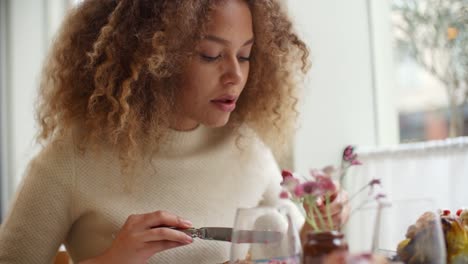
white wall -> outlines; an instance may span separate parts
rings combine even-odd
[[[4,202],[8,206],[13,191],[19,183],[27,165],[31,158],[37,151],[38,147],[34,140],[37,130],[34,119],[34,106],[40,79],[40,73],[45,55],[52,35],[55,31],[63,15],[66,1],[62,0],[9,0],[7,6],[8,18],[7,29],[8,33],[7,48],[8,55],[6,72],[8,76],[6,84],[8,105],[6,105],[7,117],[6,127],[2,129],[6,132],[7,140],[8,160],[10,165],[5,173],[9,176],[6,182],[7,189],[3,190],[3,197],[7,198]]]
[[[289,10],[292,16],[296,21],[298,30],[309,46],[311,51],[312,67],[307,85],[307,90],[301,110],[301,128],[296,136],[294,153],[295,161],[295,169],[304,173],[309,169],[337,163],[340,159],[341,152],[347,144],[368,145],[389,144],[397,142],[396,131],[396,114],[384,91],[377,91],[377,85],[392,77],[391,71],[375,76],[372,70],[375,64],[383,67],[381,72],[389,69],[383,66],[386,59],[391,59],[391,55],[383,56],[381,51],[375,58],[371,48],[371,38],[367,5],[366,0],[289,0]],[[378,7],[372,7],[381,13],[386,10],[386,0],[376,0]],[[379,38],[390,35],[389,26],[386,33],[380,33]],[[378,30],[386,26],[385,22],[380,22]],[[377,109],[375,100],[381,100]]]
[[[34,125],[33,109],[33,105],[37,87],[41,62],[44,56],[45,46],[44,13],[43,1],[14,0],[16,1],[8,1],[8,38],[7,47],[9,55],[7,65],[7,73],[10,77],[7,79],[8,99],[9,103],[8,108],[8,123],[6,128],[8,140],[8,145],[10,163],[7,171],[9,178],[7,182],[9,188],[8,199],[4,202],[8,204],[14,189],[17,185],[26,165],[34,152],[34,143],[33,139],[36,129]]]

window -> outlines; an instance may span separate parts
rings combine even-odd
[[[398,98],[397,105],[399,114],[400,134],[400,140],[404,142],[443,139],[449,137],[464,136],[468,135],[468,11],[465,0],[393,0],[392,16],[394,28]]]

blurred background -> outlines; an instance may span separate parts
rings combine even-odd
[[[365,164],[353,172],[353,178],[347,181],[348,189],[375,177],[384,178],[385,190],[397,198],[432,198],[436,207],[460,207],[468,205],[468,194],[461,186],[467,186],[468,143],[464,136],[468,135],[468,72],[468,0],[284,0],[299,33],[310,47],[312,67],[305,84],[305,91],[300,108],[300,127],[295,138],[291,139],[292,151],[289,159],[280,162],[282,166],[305,173],[310,169],[338,163],[345,145],[356,144]],[[34,118],[34,105],[43,59],[67,10],[81,1],[63,0],[0,0],[0,140],[1,202],[0,219],[4,216],[29,161],[39,148],[34,141],[36,130]],[[408,187],[408,179],[415,186]]]

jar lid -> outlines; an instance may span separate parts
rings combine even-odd
[[[327,240],[331,239],[340,238],[340,239],[344,237],[344,234],[338,231],[334,230],[330,231],[317,231],[309,232],[307,235],[308,239],[323,240]]]

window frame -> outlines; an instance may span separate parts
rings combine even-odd
[[[9,0],[0,1],[0,195],[0,224],[6,213],[7,203],[11,194],[11,180],[9,170],[9,164],[11,164],[11,157],[6,153],[10,153],[10,147],[11,147],[9,139],[10,121],[9,119],[10,107],[8,87],[9,80],[7,72],[9,61],[8,44],[9,34],[7,25],[9,18]]]

